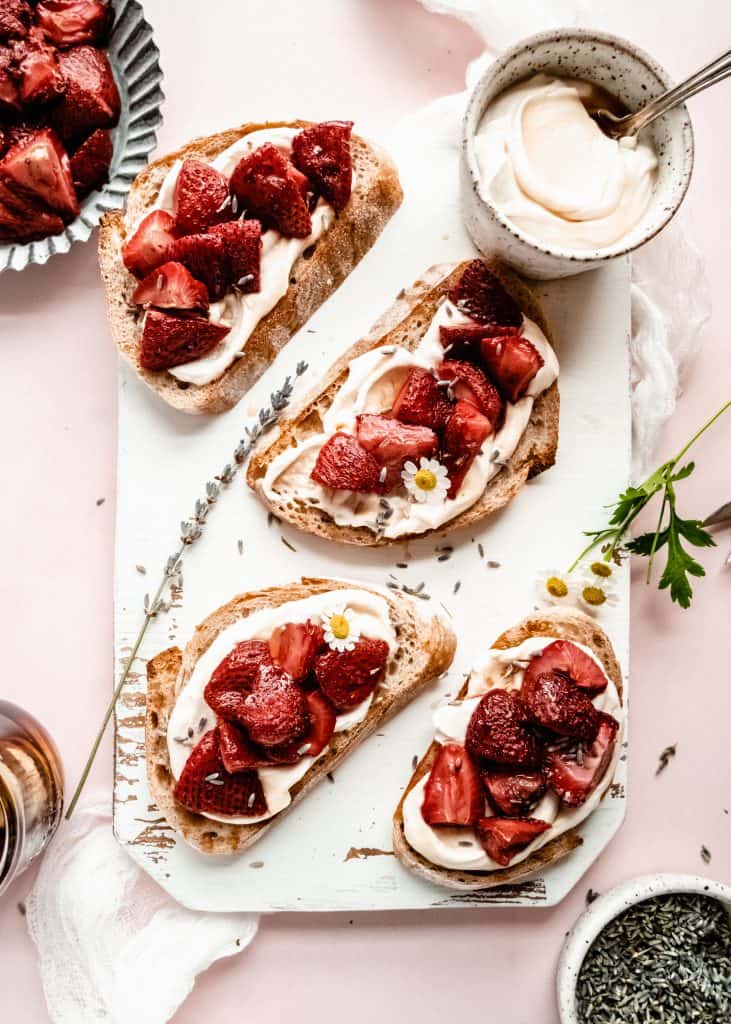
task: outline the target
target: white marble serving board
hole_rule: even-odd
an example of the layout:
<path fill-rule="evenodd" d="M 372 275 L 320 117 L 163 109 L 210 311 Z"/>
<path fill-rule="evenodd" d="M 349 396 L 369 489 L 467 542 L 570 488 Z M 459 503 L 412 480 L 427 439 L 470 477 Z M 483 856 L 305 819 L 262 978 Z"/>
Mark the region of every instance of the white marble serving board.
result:
<path fill-rule="evenodd" d="M 433 886 L 406 872 L 391 853 L 391 816 L 411 773 L 413 755 L 422 753 L 432 737 L 431 712 L 442 693 L 456 693 L 473 658 L 503 630 L 534 608 L 536 571 L 545 566 L 568 566 L 582 544 L 582 531 L 600 524 L 602 509 L 628 481 L 630 461 L 629 334 L 630 320 L 628 263 L 621 261 L 600 271 L 540 286 L 559 352 L 561 407 L 558 464 L 525 487 L 507 509 L 478 527 L 449 534 L 455 552 L 449 561 L 437 562 L 434 550 L 441 536 L 390 549 L 357 549 L 325 542 L 273 522 L 239 477 L 211 510 L 204 535 L 186 554 L 183 591 L 171 612 L 152 623 L 118 712 L 114 820 L 118 840 L 159 883 L 185 906 L 214 911 L 342 911 L 493 905 L 547 906 L 558 902 L 579 879 L 617 831 L 625 814 L 626 757 L 621 761 L 611 793 L 582 827 L 583 846 L 533 880 L 480 894 L 457 894 Z M 354 752 L 345 763 L 244 855 L 224 858 L 204 857 L 176 836 L 153 805 L 147 788 L 144 753 L 145 660 L 174 642 L 183 647 L 197 622 L 236 593 L 311 575 L 338 576 L 383 584 L 391 573 L 412 586 L 424 581 L 434 609 L 448 608 L 460 642 L 452 670 Z M 301 358 L 311 365 L 300 387 L 313 385 L 333 358 L 365 332 L 398 291 L 433 263 L 462 259 L 474 253 L 458 214 L 456 151 L 424 133 L 414 121 L 414 130 L 401 136 L 396 154 L 407 200 L 378 243 L 339 290 L 298 335 L 238 408 L 218 418 L 191 418 L 170 410 L 122 365 L 119 382 L 119 440 L 115 612 L 115 676 L 140 626 L 144 594 L 154 591 L 167 556 L 175 549 L 180 522 L 233 451 L 246 423 Z M 622 572 L 619 605 L 602 616 L 626 673 L 628 662 L 628 580 Z M 393 569 L 398 561 L 409 561 L 408 570 Z"/>

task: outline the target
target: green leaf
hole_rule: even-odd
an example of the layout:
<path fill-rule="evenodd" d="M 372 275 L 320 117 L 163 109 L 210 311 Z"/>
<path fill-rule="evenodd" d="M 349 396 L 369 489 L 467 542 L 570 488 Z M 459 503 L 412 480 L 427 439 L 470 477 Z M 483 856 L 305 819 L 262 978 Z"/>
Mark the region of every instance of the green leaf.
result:
<path fill-rule="evenodd" d="M 654 532 L 649 532 L 639 535 L 635 538 L 627 543 L 627 548 L 633 553 L 642 556 L 650 556 L 654 551 L 656 552 L 667 543 L 668 537 L 668 530 L 666 529 L 657 534 Z"/>
<path fill-rule="evenodd" d="M 711 547 L 716 546 L 716 542 L 709 532 L 703 528 L 701 521 L 697 520 L 686 520 L 676 517 L 676 528 L 679 534 L 695 546 L 700 547 Z"/>
<path fill-rule="evenodd" d="M 619 496 L 609 520 L 611 525 L 619 525 L 638 507 L 642 507 L 648 499 L 647 495 L 643 490 L 629 486 L 626 491 Z"/>
<path fill-rule="evenodd" d="M 685 479 L 691 475 L 695 468 L 695 461 L 690 461 L 671 475 L 671 480 L 674 482 Z"/>
<path fill-rule="evenodd" d="M 659 583 L 659 589 L 670 589 L 671 600 L 678 603 L 682 608 L 687 609 L 690 605 L 693 592 L 688 576 L 701 577 L 705 575 L 705 570 L 682 546 L 679 534 L 676 528 L 678 521 L 674 521 L 669 528 L 668 537 L 668 559 Z"/>

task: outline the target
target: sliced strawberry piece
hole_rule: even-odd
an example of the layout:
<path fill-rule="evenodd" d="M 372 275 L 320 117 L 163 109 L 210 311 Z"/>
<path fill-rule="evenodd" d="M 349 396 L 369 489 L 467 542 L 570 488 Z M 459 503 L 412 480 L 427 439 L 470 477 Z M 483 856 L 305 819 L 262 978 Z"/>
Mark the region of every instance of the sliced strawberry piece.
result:
<path fill-rule="evenodd" d="M 0 179 L 0 237 L 20 242 L 26 242 L 57 234 L 63 231 L 64 223 L 59 216 L 42 208 L 28 199 L 11 193 Z"/>
<path fill-rule="evenodd" d="M 0 40 L 4 41 L 15 38 L 25 37 L 28 33 L 32 18 L 32 9 L 27 0 L 2 0 L 0 7 Z"/>
<path fill-rule="evenodd" d="M 11 146 L 0 163 L 0 177 L 10 190 L 25 195 L 57 212 L 68 220 L 77 215 L 79 209 L 72 181 L 68 156 L 54 132 L 46 128 L 25 136 Z"/>
<path fill-rule="evenodd" d="M 448 472 L 450 484 L 447 497 L 454 498 L 458 494 L 462 484 L 475 458 L 480 451 L 483 443 L 493 432 L 493 427 L 489 419 L 485 416 L 470 402 L 458 400 L 453 408 L 445 426 L 442 443 L 443 460 Z"/>
<path fill-rule="evenodd" d="M 409 372 L 395 400 L 391 413 L 393 417 L 405 423 L 423 426 L 438 432 L 442 430 L 451 411 L 451 404 L 433 374 L 423 368 L 417 367 Z"/>
<path fill-rule="evenodd" d="M 382 490 L 386 493 L 401 482 L 401 472 L 405 461 L 412 460 L 418 464 L 419 459 L 423 457 L 428 458 L 436 454 L 438 446 L 438 436 L 428 427 L 406 424 L 388 416 L 369 414 L 362 414 L 357 417 L 356 433 L 359 443 L 374 456 L 380 467 L 382 477 L 384 466 L 387 470 L 382 483 Z"/>
<path fill-rule="evenodd" d="M 569 806 L 580 806 L 595 789 L 604 776 L 613 756 L 619 724 L 612 716 L 602 711 L 596 739 L 588 749 L 578 744 L 565 741 L 547 745 L 543 761 L 543 772 L 549 787 Z"/>
<path fill-rule="evenodd" d="M 88 46 L 79 46 L 59 54 L 58 60 L 64 83 L 64 95 L 51 111 L 50 122 L 63 140 L 72 141 L 90 134 L 94 129 L 112 127 L 118 123 L 121 107 L 121 101 L 106 54 L 101 50 Z"/>
<path fill-rule="evenodd" d="M 556 671 L 546 671 L 522 680 L 521 699 L 532 722 L 559 735 L 591 743 L 596 739 L 601 717 L 588 695 L 563 673 Z"/>
<path fill-rule="evenodd" d="M 445 325 L 440 325 L 440 340 L 449 358 L 453 359 L 479 363 L 481 359 L 480 345 L 484 338 L 500 335 L 519 334 L 522 328 L 486 324 L 464 323 L 463 324 Z"/>
<path fill-rule="evenodd" d="M 350 197 L 352 185 L 352 159 L 350 146 L 352 122 L 324 122 L 303 130 L 294 137 L 292 145 L 292 161 L 297 168 L 306 175 L 323 197 L 339 212 L 344 208 Z"/>
<path fill-rule="evenodd" d="M 0 112 L 15 114 L 20 111 L 19 73 L 13 51 L 8 47 L 0 45 Z"/>
<path fill-rule="evenodd" d="M 193 813 L 206 813 L 236 817 L 254 817 L 264 814 L 268 808 L 261 782 L 256 771 L 244 771 L 231 774 L 225 770 L 220 750 L 219 729 L 215 728 L 204 735 L 191 753 L 174 788 L 173 794 L 175 799 Z"/>
<path fill-rule="evenodd" d="M 43 0 L 36 6 L 36 18 L 38 24 L 49 40 L 62 49 L 77 46 L 83 43 L 92 43 L 96 45 L 103 45 L 109 34 L 113 19 L 113 10 L 109 4 L 100 0 Z"/>
<path fill-rule="evenodd" d="M 44 41 L 43 35 L 33 28 L 26 39 L 16 43 L 15 48 L 20 81 L 19 90 L 20 101 L 25 104 L 50 103 L 63 93 L 65 86 L 55 49 Z"/>
<path fill-rule="evenodd" d="M 483 362 L 502 395 L 507 401 L 515 402 L 525 394 L 531 382 L 544 363 L 544 359 L 532 343 L 524 337 L 512 335 L 484 338 L 481 344 L 481 353 Z"/>
<path fill-rule="evenodd" d="M 545 647 L 543 651 L 531 659 L 524 673 L 524 678 L 530 682 L 543 672 L 558 671 L 568 676 L 582 690 L 590 696 L 595 696 L 607 689 L 608 679 L 602 669 L 592 657 L 569 640 L 556 640 Z"/>
<path fill-rule="evenodd" d="M 140 365 L 147 370 L 163 370 L 195 360 L 211 351 L 229 332 L 228 328 L 199 316 L 177 316 L 156 310 L 150 310 L 146 313 L 140 349 Z"/>
<path fill-rule="evenodd" d="M 224 175 L 203 161 L 187 157 L 183 162 L 176 180 L 173 199 L 176 219 L 179 229 L 184 234 L 202 233 L 209 227 L 232 217 L 228 182 Z"/>
<path fill-rule="evenodd" d="M 217 666 L 204 690 L 204 699 L 211 709 L 223 719 L 238 719 L 244 697 L 253 689 L 258 677 L 258 670 L 261 665 L 269 666 L 273 664 L 267 641 L 249 640 L 238 643 Z"/>
<path fill-rule="evenodd" d="M 487 417 L 495 430 L 499 428 L 502 423 L 504 411 L 504 404 L 497 390 L 481 369 L 468 362 L 449 359 L 442 362 L 438 369 L 440 379 L 450 381 L 452 391 L 456 399 L 470 403 Z"/>
<path fill-rule="evenodd" d="M 315 673 L 318 684 L 325 695 L 339 711 L 347 711 L 362 703 L 373 691 L 383 678 L 389 651 L 388 645 L 384 640 L 373 638 L 360 638 L 351 651 L 330 650 L 317 656 L 315 667 Z"/>
<path fill-rule="evenodd" d="M 478 771 L 464 747 L 457 744 L 445 744 L 440 748 L 425 787 L 421 811 L 424 821 L 430 825 L 453 825 L 472 826 L 485 812 L 485 799 Z"/>
<path fill-rule="evenodd" d="M 154 270 L 138 284 L 133 296 L 135 304 L 182 310 L 192 309 L 207 310 L 209 305 L 207 287 L 201 282 L 196 280 L 182 264 L 170 261 Z"/>
<path fill-rule="evenodd" d="M 324 632 L 321 626 L 308 620 L 300 623 L 288 623 L 274 631 L 269 641 L 269 649 L 274 663 L 290 674 L 296 682 L 301 682 L 311 673 L 314 667 L 315 657 L 324 643 Z"/>
<path fill-rule="evenodd" d="M 108 181 L 110 166 L 113 154 L 113 144 L 109 132 L 103 129 L 97 129 L 84 141 L 71 158 L 71 169 L 73 181 L 78 195 L 82 197 L 99 188 Z"/>
<path fill-rule="evenodd" d="M 294 682 L 290 675 L 274 665 L 259 665 L 253 690 L 244 698 L 238 717 L 253 742 L 267 748 L 291 742 L 303 736 L 309 727 L 309 713 L 304 693 Z"/>
<path fill-rule="evenodd" d="M 287 237 L 307 238 L 312 232 L 312 224 L 307 199 L 309 185 L 306 177 L 270 143 L 266 143 L 241 160 L 234 170 L 229 184 L 237 200 L 238 212 L 245 210 L 247 214 L 260 220 L 265 227 L 273 227 Z"/>
<path fill-rule="evenodd" d="M 224 767 L 230 773 L 238 772 L 270 766 L 272 762 L 263 751 L 250 742 L 242 727 L 224 719 L 219 719 L 218 724 L 220 752 Z"/>
<path fill-rule="evenodd" d="M 125 244 L 122 251 L 122 259 L 128 270 L 138 278 L 144 278 L 153 270 L 168 261 L 170 248 L 178 236 L 174 218 L 167 211 L 155 210 L 142 220 L 135 233 Z"/>
<path fill-rule="evenodd" d="M 497 276 L 491 272 L 482 260 L 476 259 L 468 264 L 458 281 L 451 288 L 449 294 L 450 301 L 459 308 L 462 313 L 481 324 L 496 324 L 515 327 L 520 327 L 522 323 L 522 314 L 519 306 L 507 292 Z"/>
<path fill-rule="evenodd" d="M 261 224 L 255 220 L 236 220 L 216 225 L 208 229 L 208 233 L 221 237 L 225 245 L 229 268 L 228 277 L 230 283 L 243 293 L 252 293 L 260 291 L 261 285 L 260 273 L 261 263 Z"/>
<path fill-rule="evenodd" d="M 205 283 L 212 301 L 223 297 L 232 282 L 231 277 L 231 268 L 224 239 L 217 234 L 207 233 L 184 236 L 176 240 L 169 248 L 168 259 L 184 264 L 195 278 Z"/>
<path fill-rule="evenodd" d="M 497 764 L 530 768 L 540 765 L 540 752 L 538 740 L 526 723 L 526 711 L 521 702 L 515 695 L 505 690 L 496 688 L 484 695 L 473 712 L 466 732 L 465 747 L 476 761 L 489 761 Z"/>
<path fill-rule="evenodd" d="M 351 435 L 340 432 L 333 435 L 322 447 L 310 475 L 312 479 L 323 486 L 336 489 L 349 490 L 361 493 L 377 493 L 380 488 L 380 467 L 374 456 L 364 449 L 357 439 Z"/>
<path fill-rule="evenodd" d="M 512 769 L 490 767 L 482 771 L 481 776 L 488 800 L 496 814 L 511 817 L 528 815 L 531 809 L 544 793 L 547 786 L 540 771 L 516 771 Z"/>
<path fill-rule="evenodd" d="M 331 702 L 318 690 L 305 693 L 310 722 L 308 730 L 304 736 L 289 743 L 268 748 L 267 753 L 270 763 L 294 764 L 303 757 L 315 757 L 323 751 L 333 735 L 336 723 L 336 713 Z"/>
<path fill-rule="evenodd" d="M 550 828 L 550 823 L 535 818 L 514 818 L 484 817 L 476 823 L 475 830 L 478 838 L 488 856 L 502 866 L 508 866 L 515 855 L 523 850 L 537 837 Z"/>

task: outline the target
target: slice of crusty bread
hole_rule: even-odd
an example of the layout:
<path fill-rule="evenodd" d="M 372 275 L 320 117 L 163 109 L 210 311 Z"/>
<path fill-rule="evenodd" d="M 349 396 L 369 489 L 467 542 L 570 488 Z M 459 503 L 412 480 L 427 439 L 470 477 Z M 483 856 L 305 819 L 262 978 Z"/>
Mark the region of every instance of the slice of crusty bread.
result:
<path fill-rule="evenodd" d="M 313 787 L 338 765 L 360 743 L 417 695 L 429 681 L 448 669 L 454 656 L 456 640 L 449 626 L 437 616 L 426 621 L 417 615 L 414 602 L 399 594 L 383 592 L 359 583 L 331 579 L 303 578 L 300 582 L 241 595 L 215 611 L 200 624 L 182 652 L 176 647 L 163 651 L 147 663 L 146 753 L 148 781 L 151 794 L 164 817 L 192 845 L 204 853 L 225 854 L 244 850 L 253 844 Z M 174 780 L 170 768 L 167 740 L 168 721 L 178 694 L 189 678 L 198 659 L 221 631 L 239 619 L 265 607 L 272 607 L 320 593 L 352 588 L 376 593 L 387 601 L 399 646 L 385 679 L 380 685 L 365 719 L 346 732 L 334 734 L 327 751 L 291 789 L 292 801 L 286 810 L 259 824 L 239 825 L 222 823 L 188 811 L 173 799 Z"/>
<path fill-rule="evenodd" d="M 400 862 L 419 876 L 441 886 L 462 891 L 475 891 L 520 881 L 566 856 L 583 843 L 579 827 L 569 830 L 552 840 L 515 866 L 493 871 L 467 871 L 448 869 L 430 862 L 409 845 L 404 832 L 403 807 L 407 795 L 422 778 L 431 772 L 440 746 L 434 740 L 416 768 L 406 788 L 393 817 L 393 849 Z M 493 645 L 497 649 L 517 646 L 530 636 L 549 636 L 578 642 L 592 650 L 602 664 L 609 678 L 613 682 L 622 701 L 622 676 L 620 667 L 609 638 L 594 620 L 580 612 L 567 612 L 561 609 L 531 615 L 503 633 Z M 466 682 L 458 695 L 459 700 L 466 696 L 467 687 Z"/>
<path fill-rule="evenodd" d="M 337 526 L 325 511 L 306 503 L 287 499 L 271 500 L 263 492 L 263 479 L 271 461 L 287 448 L 322 430 L 322 417 L 346 379 L 350 362 L 363 353 L 379 346 L 397 345 L 414 351 L 434 316 L 440 302 L 463 271 L 469 260 L 455 265 L 438 265 L 431 268 L 409 289 L 401 292 L 393 304 L 376 322 L 367 335 L 346 352 L 331 368 L 317 394 L 309 396 L 280 421 L 279 428 L 259 444 L 249 462 L 247 481 L 274 514 L 297 528 L 337 541 L 370 546 L 396 544 L 425 533 L 390 538 L 380 537 L 366 527 Z M 479 521 L 503 507 L 529 479 L 553 465 L 558 445 L 559 393 L 555 381 L 534 403 L 529 423 L 515 451 L 505 467 L 492 479 L 477 502 L 440 527 L 438 531 L 466 526 Z M 555 345 L 536 295 L 524 280 L 504 266 L 485 261 L 527 317 L 536 322 L 555 349 Z"/>
<path fill-rule="evenodd" d="M 216 414 L 232 408 L 261 376 L 287 342 L 338 287 L 374 243 L 404 198 L 396 169 L 386 152 L 355 134 L 351 142 L 353 158 L 353 191 L 350 201 L 323 236 L 294 262 L 289 290 L 269 314 L 261 320 L 246 343 L 243 357 L 236 359 L 219 378 L 201 387 L 179 381 L 166 371 L 148 371 L 139 365 L 139 344 L 142 331 L 142 310 L 130 301 L 137 282 L 122 263 L 121 250 L 126 240 L 125 213 L 110 211 L 102 218 L 99 236 L 99 263 L 106 291 L 108 315 L 113 337 L 121 353 L 145 382 L 173 407 L 188 413 Z M 266 128 L 283 127 L 305 128 L 311 121 L 251 123 L 193 141 L 149 165 L 134 181 L 127 202 L 127 216 L 133 224 L 150 209 L 173 162 L 191 156 L 210 161 L 246 134 Z"/>

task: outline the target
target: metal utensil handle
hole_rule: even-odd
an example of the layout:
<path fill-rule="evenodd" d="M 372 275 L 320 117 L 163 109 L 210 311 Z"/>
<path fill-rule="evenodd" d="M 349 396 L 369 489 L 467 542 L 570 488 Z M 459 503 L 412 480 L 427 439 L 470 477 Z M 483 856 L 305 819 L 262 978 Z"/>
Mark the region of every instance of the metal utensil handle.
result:
<path fill-rule="evenodd" d="M 702 68 L 690 77 L 650 103 L 636 114 L 631 116 L 633 134 L 669 109 L 683 102 L 692 96 L 731 75 L 731 49 Z"/>

